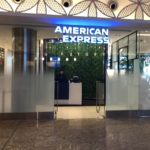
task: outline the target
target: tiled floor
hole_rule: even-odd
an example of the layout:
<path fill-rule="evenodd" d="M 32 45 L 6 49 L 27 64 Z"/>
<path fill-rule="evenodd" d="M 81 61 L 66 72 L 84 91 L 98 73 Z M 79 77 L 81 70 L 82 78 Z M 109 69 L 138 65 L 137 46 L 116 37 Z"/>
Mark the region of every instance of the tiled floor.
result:
<path fill-rule="evenodd" d="M 101 108 L 97 107 L 98 113 L 96 110 L 96 106 L 65 106 L 67 107 L 63 106 L 59 106 L 58 109 L 57 118 L 60 119 L 80 119 L 91 118 L 89 119 L 94 118 L 102 118 L 104 115 L 104 108 L 103 106 L 99 107 Z"/>
<path fill-rule="evenodd" d="M 0 121 L 0 149 L 3 150 L 150 150 L 150 120 L 148 119 L 142 120 L 144 119 L 132 119 L 134 120 L 128 119 L 121 120 L 99 119 L 71 119 L 65 120 L 61 119 L 56 121 L 42 121 L 37 123 L 36 121 Z"/>

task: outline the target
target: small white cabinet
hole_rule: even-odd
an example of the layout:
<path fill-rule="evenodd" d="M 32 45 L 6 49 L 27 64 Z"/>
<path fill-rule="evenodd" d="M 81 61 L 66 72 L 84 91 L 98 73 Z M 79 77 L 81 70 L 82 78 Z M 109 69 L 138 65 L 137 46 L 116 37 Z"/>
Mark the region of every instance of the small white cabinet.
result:
<path fill-rule="evenodd" d="M 69 82 L 69 99 L 68 100 L 64 99 L 62 100 L 58 100 L 58 104 L 61 105 L 82 105 L 82 83 L 81 82 L 79 83 Z"/>
<path fill-rule="evenodd" d="M 73 82 L 69 84 L 69 104 L 81 105 L 82 103 L 82 83 L 81 82 L 79 83 L 73 83 Z"/>

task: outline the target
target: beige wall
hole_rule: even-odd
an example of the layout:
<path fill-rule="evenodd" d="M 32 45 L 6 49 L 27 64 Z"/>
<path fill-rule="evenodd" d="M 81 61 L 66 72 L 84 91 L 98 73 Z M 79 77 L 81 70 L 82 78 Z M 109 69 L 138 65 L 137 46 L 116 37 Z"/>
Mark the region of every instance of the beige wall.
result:
<path fill-rule="evenodd" d="M 131 33 L 131 31 L 111 31 L 109 32 L 110 38 L 110 42 L 111 44 L 116 41 L 123 37 L 124 37 Z"/>
<path fill-rule="evenodd" d="M 12 50 L 13 49 L 12 46 L 12 39 L 13 41 L 12 34 L 12 28 L 14 27 L 10 26 L 0 26 L 0 47 L 2 47 L 6 49 Z M 46 29 L 42 28 L 36 29 L 37 31 L 37 42 L 42 39 L 51 38 L 58 38 L 62 36 L 59 34 L 55 34 L 54 31 L 55 27 L 50 27 L 52 28 L 44 28 Z M 130 33 L 129 31 L 110 31 L 110 43 L 111 43 Z M 32 28 L 34 29 L 33 26 Z"/>
<path fill-rule="evenodd" d="M 38 41 L 42 39 L 51 38 L 57 38 L 61 37 L 60 34 L 58 34 L 54 33 L 55 27 L 50 27 L 52 28 L 47 28 L 43 29 L 45 28 L 37 29 L 37 39 Z"/>
<path fill-rule="evenodd" d="M 12 27 L 10 26 L 0 26 L 0 47 L 7 49 L 12 50 Z"/>

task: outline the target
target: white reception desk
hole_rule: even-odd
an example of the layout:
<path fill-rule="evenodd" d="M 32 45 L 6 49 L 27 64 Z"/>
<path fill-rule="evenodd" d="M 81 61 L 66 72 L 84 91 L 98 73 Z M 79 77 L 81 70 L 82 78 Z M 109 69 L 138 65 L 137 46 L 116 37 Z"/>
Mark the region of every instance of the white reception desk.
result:
<path fill-rule="evenodd" d="M 79 83 L 69 82 L 69 99 L 67 100 L 63 99 L 65 100 L 58 100 L 58 104 L 61 105 L 82 105 L 82 83 L 81 82 Z"/>

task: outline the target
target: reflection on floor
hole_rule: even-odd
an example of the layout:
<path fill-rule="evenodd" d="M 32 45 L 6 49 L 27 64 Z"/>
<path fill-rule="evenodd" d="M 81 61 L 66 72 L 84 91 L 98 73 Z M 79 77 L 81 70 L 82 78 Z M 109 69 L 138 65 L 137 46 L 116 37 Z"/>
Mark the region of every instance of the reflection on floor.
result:
<path fill-rule="evenodd" d="M 96 108 L 96 106 L 65 106 L 67 107 L 63 106 L 59 106 L 58 109 L 57 115 L 57 119 L 77 119 L 92 118 L 102 118 L 104 115 L 104 108 L 103 106 L 99 107 L 101 108 L 97 107 L 97 110 L 100 110 L 99 113 L 97 113 Z"/>
<path fill-rule="evenodd" d="M 66 120 L 62 119 L 52 121 L 42 121 L 38 122 L 30 120 L 31 121 L 16 121 L 14 120 L 0 121 L 0 150 L 150 150 L 150 119 L 124 119 L 120 120 L 98 119 L 68 119 Z"/>

